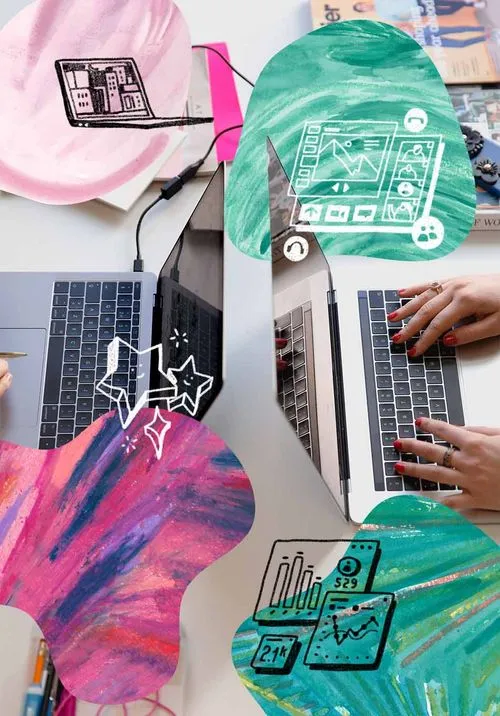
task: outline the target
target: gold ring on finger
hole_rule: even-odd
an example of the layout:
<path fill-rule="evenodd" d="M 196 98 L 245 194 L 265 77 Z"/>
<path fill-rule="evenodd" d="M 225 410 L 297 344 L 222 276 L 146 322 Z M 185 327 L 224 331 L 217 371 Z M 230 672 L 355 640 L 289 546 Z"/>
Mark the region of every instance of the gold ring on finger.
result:
<path fill-rule="evenodd" d="M 441 283 L 437 282 L 433 282 L 430 287 L 430 289 L 434 290 L 437 294 L 438 295 L 440 295 L 443 291 L 443 287 Z"/>
<path fill-rule="evenodd" d="M 450 446 L 445 450 L 444 456 L 443 454 L 442 466 L 449 469 L 454 469 L 452 464 L 452 459 L 453 455 L 456 451 L 456 447 Z"/>

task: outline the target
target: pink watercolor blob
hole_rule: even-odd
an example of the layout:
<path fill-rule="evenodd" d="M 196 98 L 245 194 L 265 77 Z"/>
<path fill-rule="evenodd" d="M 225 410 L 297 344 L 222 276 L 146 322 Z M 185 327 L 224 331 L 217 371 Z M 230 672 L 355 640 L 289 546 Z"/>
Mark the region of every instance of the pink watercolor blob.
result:
<path fill-rule="evenodd" d="M 66 689 L 77 698 L 99 704 L 119 704 L 140 699 L 162 687 L 176 671 L 179 651 L 179 612 L 184 591 L 199 573 L 239 544 L 252 527 L 255 509 L 252 487 L 240 463 L 222 440 L 205 426 L 180 414 L 161 411 L 161 418 L 171 424 L 165 435 L 160 459 L 144 429 L 157 418 L 153 409 L 143 409 L 125 431 L 115 413 L 106 414 L 63 448 L 41 451 L 0 441 L 0 602 L 28 613 L 44 632 L 57 673 Z"/>
<path fill-rule="evenodd" d="M 136 61 L 153 112 L 156 117 L 178 117 L 184 114 L 191 69 L 191 44 L 186 22 L 172 0 L 38 0 L 19 12 L 0 32 L 0 84 L 2 91 L 0 110 L 0 189 L 44 203 L 69 204 L 91 200 L 116 189 L 144 170 L 164 152 L 175 129 L 99 128 L 83 128 L 71 126 L 66 115 L 63 98 L 55 67 L 55 61 L 66 59 L 132 58 Z"/>

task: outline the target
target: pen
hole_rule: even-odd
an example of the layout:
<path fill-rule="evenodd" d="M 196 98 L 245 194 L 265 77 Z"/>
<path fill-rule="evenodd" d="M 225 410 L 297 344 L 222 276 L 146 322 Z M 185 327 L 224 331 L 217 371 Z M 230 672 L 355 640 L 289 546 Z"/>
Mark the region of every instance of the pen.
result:
<path fill-rule="evenodd" d="M 27 690 L 25 698 L 23 716 L 38 716 L 43 696 L 42 681 L 44 668 L 46 657 L 46 642 L 42 638 L 39 643 L 32 684 Z"/>
<path fill-rule="evenodd" d="M 48 660 L 47 675 L 44 687 L 43 696 L 40 710 L 38 716 L 48 716 L 50 707 L 50 699 L 55 678 L 55 670 L 54 665 L 49 654 Z"/>
<path fill-rule="evenodd" d="M 57 696 L 60 682 L 56 675 L 54 679 L 53 687 L 52 692 L 49 699 L 49 704 L 47 712 L 47 716 L 54 716 L 54 712 L 57 706 Z"/>
<path fill-rule="evenodd" d="M 7 359 L 11 359 L 23 357 L 27 357 L 28 354 L 23 352 L 0 352 L 0 358 Z"/>

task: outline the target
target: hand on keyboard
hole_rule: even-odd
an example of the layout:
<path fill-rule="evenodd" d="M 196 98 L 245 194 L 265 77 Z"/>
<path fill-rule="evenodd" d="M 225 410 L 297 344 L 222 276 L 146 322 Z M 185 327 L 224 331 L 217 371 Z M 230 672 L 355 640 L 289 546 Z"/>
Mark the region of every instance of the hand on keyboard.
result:
<path fill-rule="evenodd" d="M 12 375 L 9 371 L 8 363 L 4 360 L 0 358 L 0 398 L 7 391 L 11 384 L 12 380 Z"/>
<path fill-rule="evenodd" d="M 423 332 L 408 353 L 412 357 L 422 354 L 443 335 L 443 343 L 450 347 L 470 343 L 500 334 L 500 275 L 496 275 L 468 276 L 445 280 L 433 287 L 430 283 L 409 287 L 398 292 L 402 299 L 410 299 L 399 309 L 389 314 L 387 319 L 391 322 L 403 321 L 405 326 L 391 339 L 399 345 Z"/>
<path fill-rule="evenodd" d="M 284 360 L 277 355 L 276 364 L 278 372 L 282 372 L 286 369 L 288 365 L 287 361 Z M 280 351 L 286 348 L 288 342 L 287 339 L 280 338 L 276 338 L 275 341 L 277 351 Z"/>
<path fill-rule="evenodd" d="M 394 449 L 401 453 L 412 454 L 424 459 L 426 463 L 408 462 L 398 462 L 395 467 L 397 473 L 405 476 L 417 478 L 437 484 L 441 484 L 442 489 L 456 485 L 461 489 L 461 493 L 446 498 L 443 503 L 450 507 L 460 510 L 477 509 L 500 510 L 500 428 L 474 427 L 460 427 L 427 418 L 421 418 L 415 422 L 420 433 L 426 433 L 434 436 L 434 443 L 417 439 L 401 439 L 394 442 Z M 448 468 L 442 464 L 448 456 Z M 450 451 L 449 446 L 455 447 Z"/>

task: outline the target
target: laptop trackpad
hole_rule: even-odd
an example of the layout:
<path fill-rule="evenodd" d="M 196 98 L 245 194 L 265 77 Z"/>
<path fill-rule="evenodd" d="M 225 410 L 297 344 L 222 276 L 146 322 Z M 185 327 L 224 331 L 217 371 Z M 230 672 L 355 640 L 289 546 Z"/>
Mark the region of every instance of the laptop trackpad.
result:
<path fill-rule="evenodd" d="M 10 429 L 18 427 L 35 427 L 38 423 L 45 349 L 46 333 L 45 329 L 8 329 L 0 328 L 0 352 L 25 352 L 28 356 L 8 360 L 9 370 L 14 377 L 10 388 L 0 400 L 0 437 L 7 440 Z"/>

